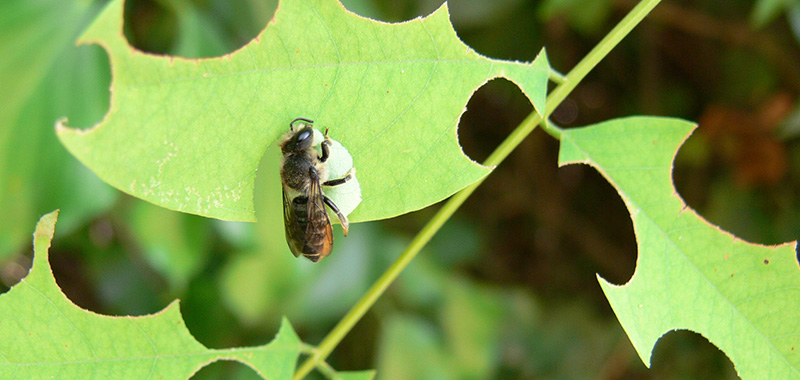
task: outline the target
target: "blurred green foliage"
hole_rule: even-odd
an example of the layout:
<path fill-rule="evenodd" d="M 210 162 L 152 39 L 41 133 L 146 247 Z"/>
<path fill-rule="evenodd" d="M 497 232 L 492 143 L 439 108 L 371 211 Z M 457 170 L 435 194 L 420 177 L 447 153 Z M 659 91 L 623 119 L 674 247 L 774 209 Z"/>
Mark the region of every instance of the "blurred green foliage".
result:
<path fill-rule="evenodd" d="M 45 2 L 25 19 L 5 19 L 22 0 L 7 0 L 0 7 L 0 90 L 4 95 L 0 114 L 0 286 L 4 291 L 22 277 L 30 260 L 30 230 L 38 216 L 61 207 L 61 218 L 51 258 L 58 283 L 76 304 L 104 314 L 139 315 L 158 311 L 175 298 L 182 298 L 182 313 L 192 334 L 209 347 L 264 344 L 276 333 L 281 316 L 287 315 L 305 342 L 317 343 L 403 248 L 434 210 L 429 209 L 379 223 L 353 225 L 349 238 L 338 236 L 336 252 L 319 265 L 292 258 L 280 234 L 280 199 L 268 199 L 260 189 L 279 185 L 274 149 L 262 160 L 256 187 L 257 224 L 229 223 L 169 212 L 116 193 L 72 159 L 56 141 L 52 128 L 58 118 L 68 116 L 72 125 L 89 126 L 99 121 L 107 108 L 109 77 L 107 58 L 99 47 L 74 47 L 72 42 L 103 4 L 84 2 Z M 411 379 L 626 379 L 737 378 L 729 360 L 701 337 L 687 332 L 668 333 L 656 347 L 651 371 L 642 366 L 602 295 L 594 273 L 621 284 L 632 275 L 636 257 L 630 219 L 616 193 L 598 174 L 585 167 L 555 168 L 557 142 L 538 131 L 499 167 L 336 350 L 328 362 L 342 370 L 378 369 L 380 378 Z M 670 115 L 700 122 L 700 127 L 679 151 L 674 179 L 681 196 L 707 220 L 749 241 L 773 244 L 797 239 L 800 232 L 800 146 L 797 141 L 800 83 L 800 6 L 790 1 L 665 1 L 592 72 L 552 117 L 560 126 L 579 126 L 630 114 Z M 463 0 L 449 3 L 458 36 L 481 53 L 495 58 L 529 60 L 545 45 L 553 67 L 567 72 L 632 5 L 633 1 L 583 1 Z M 213 56 L 230 52 L 253 38 L 267 23 L 277 3 L 258 0 L 129 0 L 126 9 L 126 37 L 140 50 L 191 57 Z M 469 156 L 481 161 L 530 110 L 524 97 L 509 83 L 494 80 L 475 94 L 459 127 L 461 143 Z M 345 6 L 356 13 L 387 21 L 401 21 L 432 12 L 442 3 L 431 0 L 370 1 L 347 0 Z M 256 379 L 255 372 L 239 364 L 222 362 L 201 370 L 194 379 Z"/>
<path fill-rule="evenodd" d="M 29 3 L 24 0 L 11 0 L 3 3 L 0 15 L 0 90 L 3 99 L 0 108 L 0 220 L 0 261 L 7 260 L 11 253 L 29 244 L 30 228 L 42 214 L 61 207 L 66 213 L 60 234 L 67 233 L 109 207 L 116 200 L 116 194 L 73 158 L 58 142 L 53 132 L 55 119 L 68 117 L 78 126 L 87 126 L 100 118 L 108 107 L 108 89 L 110 78 L 107 58 L 99 46 L 75 48 L 74 41 L 85 26 L 99 11 L 101 5 L 82 2 Z"/>

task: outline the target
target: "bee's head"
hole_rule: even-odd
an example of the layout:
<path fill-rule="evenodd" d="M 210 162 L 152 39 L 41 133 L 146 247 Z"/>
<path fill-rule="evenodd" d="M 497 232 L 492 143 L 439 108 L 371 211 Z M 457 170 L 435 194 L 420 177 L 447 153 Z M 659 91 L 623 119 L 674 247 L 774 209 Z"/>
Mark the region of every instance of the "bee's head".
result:
<path fill-rule="evenodd" d="M 290 129 L 281 145 L 282 153 L 299 152 L 311 148 L 314 143 L 314 130 L 310 120 L 298 118 L 290 123 Z"/>

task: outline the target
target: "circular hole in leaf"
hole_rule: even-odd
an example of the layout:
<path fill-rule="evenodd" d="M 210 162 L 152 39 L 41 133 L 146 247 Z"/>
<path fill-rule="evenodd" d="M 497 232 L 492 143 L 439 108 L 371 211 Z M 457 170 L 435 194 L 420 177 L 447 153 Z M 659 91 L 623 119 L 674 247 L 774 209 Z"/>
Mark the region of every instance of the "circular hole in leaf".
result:
<path fill-rule="evenodd" d="M 170 54 L 190 58 L 210 57 L 224 55 L 242 47 L 258 35 L 265 27 L 274 14 L 277 7 L 277 0 L 257 1 L 185 1 L 171 2 L 145 0 L 125 2 L 125 23 L 124 32 L 131 45 L 142 51 L 159 54 Z"/>
<path fill-rule="evenodd" d="M 459 142 L 465 154 L 472 159 L 478 162 L 483 162 L 489 155 L 533 109 L 529 101 L 515 84 L 503 78 L 497 78 L 486 83 L 474 93 L 467 104 L 466 111 L 461 117 L 458 128 Z"/>
<path fill-rule="evenodd" d="M 215 380 L 219 379 L 242 380 L 264 380 L 260 375 L 251 368 L 246 365 L 236 361 L 221 360 L 209 364 L 203 367 L 190 378 L 192 380 Z"/>
<path fill-rule="evenodd" d="M 711 380 L 722 379 L 738 379 L 733 365 L 727 356 L 703 336 L 694 332 L 686 330 L 668 332 L 658 340 L 652 354 L 652 362 L 649 374 L 652 378 L 665 379 L 702 378 Z"/>

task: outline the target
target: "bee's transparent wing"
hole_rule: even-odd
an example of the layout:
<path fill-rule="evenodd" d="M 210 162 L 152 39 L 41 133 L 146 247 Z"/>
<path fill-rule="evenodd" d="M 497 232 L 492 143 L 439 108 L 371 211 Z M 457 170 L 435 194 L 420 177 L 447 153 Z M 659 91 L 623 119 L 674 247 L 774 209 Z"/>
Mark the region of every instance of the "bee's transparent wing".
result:
<path fill-rule="evenodd" d="M 326 211 L 319 179 L 312 177 L 309 188 L 307 208 L 308 212 L 308 223 L 305 233 L 305 240 L 306 244 L 310 250 L 305 251 L 314 253 L 306 253 L 306 257 L 316 262 L 321 258 L 329 255 L 332 249 L 333 241 L 332 227 Z"/>
<path fill-rule="evenodd" d="M 282 191 L 283 195 L 284 222 L 286 239 L 290 249 L 294 256 L 297 257 L 302 254 L 303 246 L 304 245 L 303 240 L 305 237 L 305 230 L 301 225 L 293 207 L 292 200 L 287 197 L 285 189 Z"/>

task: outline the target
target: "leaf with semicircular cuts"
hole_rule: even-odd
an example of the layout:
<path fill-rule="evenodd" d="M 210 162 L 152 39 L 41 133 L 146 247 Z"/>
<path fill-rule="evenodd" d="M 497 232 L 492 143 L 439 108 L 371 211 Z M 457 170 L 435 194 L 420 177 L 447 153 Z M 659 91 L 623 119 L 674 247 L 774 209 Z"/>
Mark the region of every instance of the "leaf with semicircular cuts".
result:
<path fill-rule="evenodd" d="M 592 165 L 614 186 L 623 199 L 632 217 L 639 253 L 636 271 L 627 285 L 615 286 L 599 277 L 600 284 L 623 327 L 645 364 L 650 366 L 650 354 L 657 340 L 668 331 L 683 329 L 694 331 L 702 335 L 728 355 L 742 379 L 800 379 L 800 275 L 794 244 L 769 247 L 745 242 L 709 223 L 689 208 L 678 195 L 672 184 L 672 161 L 678 148 L 695 127 L 692 123 L 675 119 L 648 117 L 634 117 L 609 121 L 588 127 L 566 130 L 562 136 L 559 164 L 583 163 Z"/>
<path fill-rule="evenodd" d="M 164 379 L 185 380 L 206 364 L 219 360 L 235 360 L 248 365 L 266 379 L 290 379 L 302 346 L 288 321 L 284 319 L 279 332 L 272 342 L 262 346 L 227 349 L 208 349 L 194 339 L 190 334 L 181 318 L 178 303 L 174 302 L 157 314 L 138 317 L 114 317 L 99 315 L 80 308 L 67 299 L 57 285 L 48 262 L 48 251 L 53 234 L 57 216 L 56 212 L 44 216 L 39 222 L 34 233 L 34 259 L 32 268 L 28 276 L 0 297 L 0 379 Z"/>
<path fill-rule="evenodd" d="M 489 80 L 504 76 L 518 85 L 539 113 L 543 112 L 549 67 L 543 52 L 531 63 L 494 60 L 481 56 L 462 43 L 454 32 L 445 5 L 427 17 L 396 24 L 381 23 L 349 13 L 337 0 L 283 0 L 265 30 L 243 48 L 222 57 L 194 59 L 154 55 L 134 50 L 122 35 L 122 0 L 111 2 L 79 41 L 102 45 L 109 54 L 113 73 L 111 107 L 103 122 L 84 132 L 60 124 L 56 131 L 64 146 L 103 180 L 125 192 L 170 209 L 227 220 L 254 221 L 253 188 L 259 159 L 297 116 L 312 119 L 319 129 L 330 128 L 330 135 L 352 153 L 364 200 L 349 218 L 354 222 L 391 217 L 436 203 L 486 175 L 489 170 L 466 157 L 458 145 L 457 124 L 473 91 Z"/>

